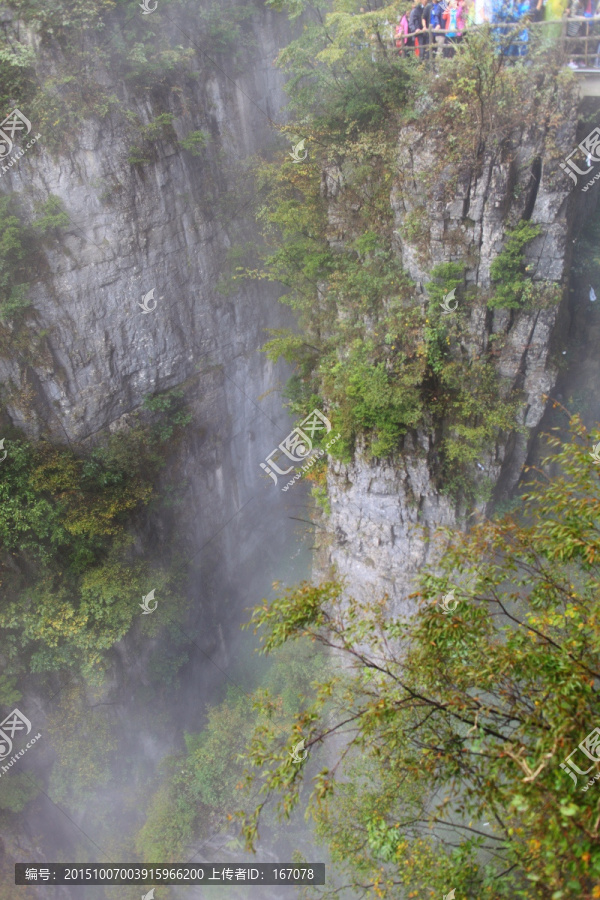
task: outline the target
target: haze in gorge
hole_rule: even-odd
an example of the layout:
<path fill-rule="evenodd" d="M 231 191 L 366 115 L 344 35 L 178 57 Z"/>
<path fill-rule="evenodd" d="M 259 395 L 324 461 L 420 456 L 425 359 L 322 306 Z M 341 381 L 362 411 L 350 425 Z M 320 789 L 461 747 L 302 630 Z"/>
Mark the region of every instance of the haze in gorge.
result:
<path fill-rule="evenodd" d="M 0 10 L 0 900 L 160 900 L 320 898 L 407 900 L 589 900 L 600 897 L 600 485 L 600 252 L 600 18 L 592 0 L 443 0 L 424 3 L 329 0 L 7 0 Z"/>

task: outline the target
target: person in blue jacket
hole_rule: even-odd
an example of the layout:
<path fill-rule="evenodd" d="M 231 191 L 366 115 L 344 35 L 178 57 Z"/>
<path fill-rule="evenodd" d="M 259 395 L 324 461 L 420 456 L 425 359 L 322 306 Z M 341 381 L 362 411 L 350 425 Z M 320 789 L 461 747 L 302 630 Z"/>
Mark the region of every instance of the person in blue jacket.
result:
<path fill-rule="evenodd" d="M 530 21 L 535 20 L 536 10 L 535 0 L 517 0 L 516 7 L 517 21 L 526 25 Z M 526 26 L 518 37 L 519 43 L 517 46 L 517 56 L 526 56 L 528 47 L 529 32 Z"/>
<path fill-rule="evenodd" d="M 440 0 L 436 0 L 430 12 L 430 24 L 433 32 L 432 37 L 434 48 L 432 48 L 432 54 L 436 55 L 443 51 L 445 40 L 445 35 L 444 30 L 445 26 L 443 16 L 445 9 L 443 4 Z"/>

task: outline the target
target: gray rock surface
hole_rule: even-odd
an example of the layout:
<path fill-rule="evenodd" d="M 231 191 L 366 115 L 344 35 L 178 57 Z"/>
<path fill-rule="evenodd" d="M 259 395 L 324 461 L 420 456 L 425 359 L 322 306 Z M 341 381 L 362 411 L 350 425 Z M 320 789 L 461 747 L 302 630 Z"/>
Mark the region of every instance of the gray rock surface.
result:
<path fill-rule="evenodd" d="M 274 58 L 291 39 L 285 17 L 263 9 L 244 24 L 253 34 L 254 46 L 242 60 L 214 54 L 198 24 L 188 18 L 173 25 L 173 45 L 207 48 L 192 60 L 199 77 L 185 79 L 185 90 L 155 92 L 132 86 L 100 68 L 96 77 L 145 123 L 170 110 L 175 134 L 151 141 L 148 164 L 128 163 L 132 145 L 139 141 L 121 110 L 100 120 L 84 119 L 79 132 L 51 153 L 44 145 L 45 136 L 0 179 L 0 191 L 14 194 L 27 222 L 39 215 L 36 204 L 57 195 L 73 223 L 42 239 L 43 264 L 28 292 L 33 308 L 25 319 L 33 343 L 46 332 L 29 359 L 15 350 L 0 358 L 0 374 L 9 420 L 31 436 L 83 444 L 126 425 L 148 394 L 183 385 L 193 414 L 193 431 L 171 463 L 172 474 L 190 482 L 190 495 L 182 516 L 188 519 L 190 547 L 200 548 L 253 497 L 264 497 L 266 524 L 280 522 L 285 498 L 262 473 L 258 463 L 287 435 L 291 426 L 278 392 L 288 376 L 286 367 L 273 365 L 260 350 L 269 329 L 291 324 L 291 313 L 278 302 L 275 287 L 247 281 L 223 294 L 218 289 L 229 249 L 255 237 L 251 200 L 256 190 L 247 176 L 248 157 L 281 140 L 272 124 L 285 121 L 283 79 Z M 264 536 L 252 526 L 257 514 L 252 505 L 216 542 L 234 572 L 241 558 L 259 559 Z M 211 136 L 199 157 L 181 149 L 175 141 L 200 128 Z M 59 69 L 59 58 L 48 51 L 40 55 L 40 70 Z M 145 314 L 139 306 L 151 290 L 156 308 Z M 240 552 L 231 554 L 231 542 Z"/>
<path fill-rule="evenodd" d="M 561 176 L 557 161 L 575 145 L 576 117 L 569 128 L 564 128 L 559 139 L 535 134 L 525 124 L 508 162 L 484 150 L 479 170 L 460 175 L 454 195 L 444 189 L 452 171 L 443 169 L 433 190 L 425 191 L 418 174 L 432 169 L 442 152 L 434 137 L 408 125 L 399 138 L 398 178 L 389 201 L 394 212 L 398 254 L 404 267 L 420 289 L 423 307 L 427 303 L 424 287 L 435 264 L 467 260 L 466 284 L 476 286 L 483 297 L 490 288 L 490 264 L 503 248 L 505 231 L 524 217 L 541 226 L 541 234 L 526 246 L 526 259 L 532 280 L 554 282 L 562 289 L 570 257 L 571 237 L 581 215 L 582 195 L 571 194 L 572 181 Z M 435 531 L 442 526 L 464 527 L 485 512 L 486 504 L 468 510 L 438 492 L 432 475 L 436 435 L 421 431 L 407 436 L 399 456 L 387 461 L 366 459 L 359 446 L 351 465 L 332 461 L 327 475 L 331 509 L 328 561 L 352 583 L 349 592 L 363 600 L 388 592 L 394 612 L 405 614 L 415 608 L 408 596 L 415 588 L 415 577 L 424 565 L 433 564 L 443 545 Z M 495 484 L 497 499 L 506 496 L 519 480 L 533 434 L 540 421 L 558 373 L 550 354 L 553 338 L 557 348 L 565 334 L 556 327 L 566 301 L 535 311 L 487 310 L 483 301 L 471 309 L 469 353 L 473 359 L 487 351 L 491 336 L 503 338 L 492 352 L 498 372 L 505 380 L 505 391 L 518 387 L 524 396 L 517 422 L 526 432 L 504 435 L 482 456 L 476 477 Z M 406 214 L 418 208 L 426 232 L 418 242 L 406 240 L 402 227 Z M 342 242 L 343 229 L 332 192 L 332 240 Z"/>
<path fill-rule="evenodd" d="M 226 297 L 216 291 L 228 248 L 253 233 L 247 216 L 238 209 L 253 190 L 241 191 L 244 159 L 275 141 L 271 118 L 285 103 L 281 75 L 273 64 L 279 48 L 288 42 L 279 17 L 266 11 L 254 24 L 256 48 L 244 71 L 234 78 L 226 76 L 227 58 L 220 54 L 214 65 L 199 53 L 196 61 L 200 77 L 187 80 L 185 101 L 172 91 L 167 109 L 174 114 L 173 126 L 178 141 L 192 130 L 203 129 L 212 137 L 200 157 L 180 149 L 172 138 L 153 140 L 154 159 L 140 167 L 128 163 L 133 134 L 122 114 L 83 123 L 75 141 L 67 139 L 58 154 L 46 151 L 43 138 L 0 179 L 0 191 L 17 193 L 20 208 L 32 219 L 35 203 L 58 195 L 73 224 L 44 241 L 45 272 L 29 291 L 34 310 L 28 321 L 32 336 L 46 329 L 45 351 L 29 366 L 16 354 L 0 360 L 0 380 L 12 388 L 7 410 L 12 421 L 30 434 L 84 440 L 138 408 L 145 395 L 178 385 L 204 367 L 248 357 L 234 366 L 252 398 L 274 386 L 272 366 L 256 350 L 264 340 L 264 328 L 279 326 L 285 316 L 272 290 L 251 286 Z M 110 86 L 145 123 L 166 110 L 151 101 L 144 87 L 136 91 L 118 81 Z M 239 388 L 224 380 L 219 420 L 239 413 Z M 204 42 L 188 20 L 178 38 L 186 45 Z M 157 308 L 145 315 L 138 305 L 152 288 Z M 110 73 L 101 71 L 98 80 L 110 80 Z M 274 410 L 275 404 L 268 398 L 264 404 Z"/>
<path fill-rule="evenodd" d="M 260 350 L 269 329 L 291 324 L 290 312 L 278 303 L 276 289 L 250 281 L 228 293 L 217 290 L 229 247 L 255 237 L 250 202 L 254 189 L 247 181 L 248 156 L 280 140 L 270 122 L 285 120 L 283 77 L 273 64 L 279 49 L 290 41 L 283 17 L 259 8 L 246 27 L 254 30 L 255 47 L 237 70 L 223 53 L 213 62 L 200 53 L 196 61 L 200 77 L 187 79 L 184 102 L 179 91 L 166 92 L 176 137 L 154 140 L 149 163 L 135 166 L 127 162 L 135 138 L 125 116 L 115 113 L 99 121 L 88 119 L 52 153 L 42 138 L 0 178 L 0 193 L 15 193 L 25 220 L 30 222 L 50 194 L 58 196 L 73 223 L 42 239 L 42 266 L 32 270 L 31 309 L 25 316 L 33 350 L 27 358 L 14 345 L 0 360 L 7 419 L 33 437 L 42 436 L 59 443 L 86 444 L 126 426 L 149 394 L 182 385 L 194 420 L 172 453 L 164 476 L 170 488 L 186 485 L 184 503 L 175 510 L 186 545 L 176 548 L 186 572 L 191 604 L 188 639 L 196 643 L 180 693 L 172 698 L 169 721 L 157 721 L 140 709 L 137 692 L 153 645 L 133 630 L 116 648 L 113 670 L 107 674 L 106 691 L 118 682 L 120 738 L 134 741 L 130 757 L 149 764 L 175 748 L 183 732 L 201 728 L 207 702 L 214 698 L 237 648 L 239 623 L 269 590 L 272 579 L 289 575 L 295 523 L 288 519 L 288 506 L 304 501 L 300 486 L 291 501 L 264 476 L 259 464 L 292 429 L 278 392 L 288 375 L 286 367 L 273 365 Z M 47 859 L 80 845 L 82 831 L 99 839 L 97 811 L 94 804 L 77 814 L 77 827 L 53 809 L 31 812 L 30 833 L 43 834 Z M 98 79 L 146 124 L 165 110 L 165 98 L 122 82 L 110 72 L 98 71 Z M 211 137 L 200 157 L 181 149 L 174 141 L 203 128 Z M 202 45 L 202 36 L 187 20 L 173 44 Z M 40 70 L 58 69 L 58 61 L 49 53 L 40 55 Z M 156 308 L 145 314 L 138 304 L 153 289 Z M 116 823 L 128 800 L 115 796 L 111 815 Z M 165 527 L 158 516 L 150 523 L 160 538 Z M 45 857 L 30 841 L 32 859 Z M 40 712 L 35 723 L 44 728 Z M 41 756 L 31 764 L 44 766 Z"/>

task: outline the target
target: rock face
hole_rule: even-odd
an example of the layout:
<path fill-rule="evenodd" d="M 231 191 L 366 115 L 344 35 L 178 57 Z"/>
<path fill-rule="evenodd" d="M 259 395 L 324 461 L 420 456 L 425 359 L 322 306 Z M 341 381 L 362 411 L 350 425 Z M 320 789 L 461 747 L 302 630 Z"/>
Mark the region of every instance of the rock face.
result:
<path fill-rule="evenodd" d="M 395 218 L 397 249 L 404 267 L 419 287 L 425 305 L 424 286 L 433 267 L 442 262 L 467 261 L 466 284 L 476 286 L 482 298 L 490 288 L 490 263 L 502 249 L 507 228 L 526 218 L 542 227 L 539 236 L 526 246 L 526 260 L 532 280 L 554 282 L 562 295 L 571 255 L 572 237 L 584 213 L 583 195 L 559 170 L 558 161 L 576 146 L 576 115 L 569 126 L 556 135 L 537 134 L 525 124 L 505 157 L 484 149 L 479 166 L 459 175 L 455 193 L 450 197 L 444 186 L 453 173 L 444 168 L 432 190 L 424 190 L 418 173 L 430 171 L 442 152 L 434 137 L 408 126 L 400 135 L 397 180 L 390 199 Z M 414 577 L 423 566 L 434 561 L 441 547 L 433 535 L 439 526 L 466 526 L 471 515 L 485 512 L 485 503 L 468 510 L 438 492 L 432 474 L 437 435 L 421 431 L 406 436 L 401 452 L 392 461 L 367 460 L 359 448 L 350 466 L 334 462 L 329 466 L 328 485 L 331 507 L 329 560 L 351 583 L 351 594 L 364 599 L 387 591 L 395 613 L 409 613 L 413 605 L 406 597 L 414 587 Z M 531 438 L 540 421 L 558 373 L 552 354 L 562 353 L 568 304 L 564 301 L 534 311 L 488 310 L 484 302 L 476 304 L 471 311 L 469 356 L 478 357 L 494 346 L 493 359 L 507 389 L 518 388 L 523 399 L 518 419 L 525 431 L 503 436 L 480 461 L 477 478 L 495 486 L 494 499 L 504 498 L 517 483 L 526 459 Z M 418 242 L 407 241 L 402 226 L 407 216 L 418 209 L 423 231 Z"/>
<path fill-rule="evenodd" d="M 278 303 L 275 289 L 250 283 L 219 292 L 228 248 L 253 238 L 252 197 L 256 189 L 245 175 L 247 157 L 268 147 L 277 137 L 271 120 L 284 121 L 283 77 L 273 64 L 278 52 L 291 39 L 283 18 L 259 7 L 244 28 L 253 31 L 254 47 L 237 69 L 224 53 L 215 57 L 193 21 L 169 19 L 173 46 L 206 47 L 196 58 L 197 77 L 185 79 L 185 91 L 137 92 L 108 71 L 98 71 L 98 80 L 145 124 L 167 111 L 173 114 L 172 130 L 153 140 L 147 164 L 128 163 L 135 138 L 123 112 L 87 121 L 51 154 L 32 115 L 32 132 L 42 138 L 0 178 L 0 192 L 15 194 L 25 222 L 35 217 L 38 203 L 55 194 L 73 223 L 43 238 L 40 269 L 32 274 L 25 326 L 36 348 L 24 356 L 16 342 L 0 359 L 6 418 L 31 436 L 82 445 L 124 426 L 149 394 L 182 385 L 194 420 L 168 463 L 167 481 L 188 485 L 185 502 L 176 512 L 187 543 L 179 551 L 186 562 L 191 600 L 189 639 L 199 650 L 187 665 L 183 689 L 170 702 L 170 721 L 154 721 L 140 710 L 136 694 L 152 644 L 133 632 L 117 648 L 114 671 L 106 676 L 109 688 L 116 678 L 122 724 L 114 726 L 121 739 L 131 733 L 131 721 L 138 721 L 131 755 L 152 764 L 177 746 L 183 732 L 200 729 L 207 705 L 232 658 L 238 623 L 267 592 L 274 577 L 299 580 L 288 561 L 295 525 L 287 518 L 288 499 L 262 473 L 259 464 L 291 430 L 278 393 L 289 372 L 259 353 L 269 329 L 290 325 L 290 313 Z M 46 858 L 56 857 L 61 846 L 76 846 L 79 834 L 33 809 L 28 827 L 32 834 L 43 833 Z M 211 136 L 197 157 L 176 143 L 197 129 Z M 41 72 L 60 69 L 59 57 L 48 51 L 39 56 Z M 78 824 L 97 837 L 92 808 L 78 816 Z M 43 712 L 37 711 L 36 727 L 44 728 Z M 147 313 L 139 306 L 152 290 Z M 295 502 L 302 502 L 302 487 L 296 488 Z M 32 858 L 44 859 L 44 853 L 31 851 Z M 11 14 L 4 10 L 4 24 L 11 22 Z M 163 523 L 153 523 L 160 536 Z"/>
<path fill-rule="evenodd" d="M 359 454 L 349 466 L 333 461 L 329 467 L 328 484 L 331 512 L 329 524 L 334 541 L 329 558 L 340 574 L 349 579 L 351 594 L 364 601 L 374 594 L 388 593 L 396 613 L 409 612 L 410 604 L 405 597 L 410 591 L 414 575 L 427 563 L 435 560 L 436 546 L 428 541 L 435 527 L 455 524 L 457 520 L 456 510 L 449 498 L 439 495 L 434 489 L 428 464 L 429 438 L 425 433 L 406 437 L 402 454 L 390 462 L 368 461 Z"/>
<path fill-rule="evenodd" d="M 259 9 L 244 25 L 253 35 L 253 46 L 242 62 L 212 50 L 195 19 L 173 10 L 165 22 L 173 48 L 179 44 L 198 50 L 190 65 L 197 71 L 170 90 L 137 90 L 99 66 L 96 80 L 120 99 L 119 112 L 84 121 L 79 132 L 50 153 L 44 146 L 46 134 L 0 178 L 0 191 L 14 194 L 25 221 L 34 219 L 38 203 L 53 195 L 59 197 L 72 223 L 42 238 L 42 266 L 32 277 L 26 325 L 32 343 L 44 332 L 37 349 L 26 356 L 16 347 L 0 358 L 0 373 L 8 419 L 31 436 L 72 443 L 92 441 L 104 431 L 123 427 L 149 394 L 181 385 L 185 388 L 195 427 L 171 467 L 174 474 L 192 484 L 183 516 L 189 520 L 189 541 L 195 550 L 211 540 L 245 503 L 270 486 L 263 511 L 280 520 L 285 499 L 262 474 L 258 464 L 291 428 L 277 392 L 287 371 L 271 364 L 260 350 L 269 329 L 290 324 L 290 313 L 278 303 L 275 289 L 250 283 L 220 292 L 228 249 L 253 237 L 252 200 L 256 188 L 245 175 L 248 157 L 272 144 L 277 136 L 272 119 L 283 121 L 286 98 L 274 58 L 290 37 L 284 17 Z M 212 546 L 234 578 L 242 558 L 255 559 L 264 541 L 252 504 Z M 173 115 L 172 126 L 152 139 L 146 164 L 128 162 L 137 134 L 129 124 L 134 112 L 144 125 L 166 112 Z M 199 129 L 210 136 L 199 156 L 187 151 L 177 142 Z M 59 54 L 47 49 L 38 55 L 42 72 L 62 68 Z M 140 307 L 145 296 L 150 313 Z"/>
<path fill-rule="evenodd" d="M 198 79 L 187 79 L 185 94 L 172 92 L 158 110 L 142 88 L 137 95 L 119 81 L 110 86 L 144 124 L 165 111 L 174 114 L 172 134 L 153 140 L 153 159 L 141 166 L 129 163 L 133 133 L 123 115 L 85 122 L 75 141 L 66 141 L 56 156 L 44 150 L 44 137 L 1 178 L 0 190 L 18 193 L 20 207 L 33 216 L 34 201 L 59 196 L 73 224 L 44 243 L 46 270 L 28 293 L 35 311 L 27 323 L 32 335 L 46 329 L 45 353 L 28 366 L 17 354 L 0 360 L 0 379 L 12 388 L 7 408 L 12 422 L 34 435 L 81 440 L 110 426 L 139 406 L 145 395 L 177 385 L 207 366 L 229 363 L 255 398 L 274 384 L 269 364 L 255 352 L 264 340 L 263 328 L 277 326 L 283 314 L 271 293 L 263 289 L 242 290 L 226 298 L 216 290 L 229 246 L 248 236 L 248 225 L 231 196 L 240 186 L 243 159 L 274 141 L 270 117 L 285 104 L 281 78 L 272 61 L 286 40 L 276 15 L 264 13 L 261 22 L 254 21 L 256 48 L 247 70 L 234 80 L 223 69 L 228 63 L 220 55 L 214 65 L 198 52 Z M 181 149 L 175 141 L 200 128 L 211 136 L 200 157 Z M 241 391 L 223 379 L 220 419 L 227 418 L 239 404 L 232 398 Z M 201 46 L 204 39 L 188 19 L 179 30 L 179 42 Z M 157 308 L 145 315 L 139 304 L 152 289 Z M 99 72 L 98 79 L 105 82 L 110 73 Z"/>

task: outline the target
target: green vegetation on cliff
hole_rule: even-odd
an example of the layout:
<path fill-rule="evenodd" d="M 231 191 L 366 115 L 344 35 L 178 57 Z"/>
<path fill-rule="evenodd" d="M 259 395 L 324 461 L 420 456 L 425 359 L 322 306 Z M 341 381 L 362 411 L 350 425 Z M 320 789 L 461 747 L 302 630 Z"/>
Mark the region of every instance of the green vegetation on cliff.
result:
<path fill-rule="evenodd" d="M 185 570 L 177 550 L 163 540 L 159 549 L 152 533 L 150 512 L 168 522 L 168 506 L 178 499 L 174 487 L 158 492 L 159 475 L 190 419 L 184 407 L 183 392 L 175 390 L 146 398 L 144 412 L 132 417 L 128 426 L 97 441 L 93 447 L 55 445 L 45 440 L 27 440 L 17 429 L 4 427 L 6 457 L 0 464 L 0 628 L 2 632 L 2 673 L 0 677 L 0 704 L 8 710 L 21 699 L 21 688 L 30 696 L 32 691 L 47 699 L 44 730 L 55 750 L 48 782 L 43 785 L 51 799 L 80 815 L 114 780 L 121 749 L 114 735 L 114 714 L 107 690 L 115 670 L 114 646 L 138 624 L 147 639 L 161 635 L 161 643 L 151 655 L 148 666 L 157 716 L 160 712 L 160 690 L 173 680 L 173 661 L 177 668 L 186 661 L 185 637 L 177 625 L 184 613 Z M 29 775 L 11 774 L 0 779 L 0 827 L 6 835 L 19 830 L 15 818 L 43 787 Z M 152 590 L 156 591 L 163 611 L 147 617 L 140 614 L 140 601 Z M 60 213 L 52 203 L 44 210 L 49 228 Z"/>
<path fill-rule="evenodd" d="M 160 590 L 164 598 L 178 596 L 167 570 L 160 564 L 152 565 L 135 550 L 132 528 L 144 508 L 156 499 L 155 483 L 165 457 L 160 445 L 187 421 L 178 396 L 162 398 L 162 415 L 156 425 L 139 424 L 116 434 L 88 453 L 42 441 L 32 442 L 16 435 L 6 440 L 0 480 L 0 585 L 2 589 L 0 612 L 6 675 L 68 669 L 93 681 L 102 678 L 105 653 L 126 634 L 138 612 L 140 599 L 152 588 Z M 157 409 L 157 398 L 148 404 Z"/>
<path fill-rule="evenodd" d="M 253 812 L 243 815 L 246 838 L 255 842 L 264 803 L 273 802 L 288 816 L 307 787 L 304 770 L 290 761 L 289 751 L 300 734 L 312 752 L 325 747 L 324 767 L 312 776 L 310 810 L 340 872 L 320 896 L 334 898 L 339 883 L 355 886 L 371 898 L 439 898 L 454 887 L 456 896 L 481 900 L 578 900 L 600 896 L 599 784 L 586 786 L 598 767 L 577 748 L 598 724 L 600 664 L 600 531 L 600 490 L 597 467 L 589 451 L 600 432 L 588 434 L 578 418 L 572 418 L 570 440 L 550 439 L 557 452 L 545 462 L 561 473 L 550 479 L 544 471 L 523 499 L 522 517 L 482 523 L 468 534 L 448 533 L 449 544 L 436 574 L 423 573 L 419 613 L 408 619 L 392 615 L 384 598 L 363 604 L 343 596 L 340 584 L 302 585 L 254 611 L 252 620 L 263 636 L 265 653 L 307 637 L 337 651 L 342 662 L 328 677 L 315 680 L 316 700 L 298 715 L 285 740 L 258 722 L 247 756 L 247 784 L 260 795 Z M 574 763 L 590 775 L 571 777 L 560 766 L 575 751 Z M 451 591 L 447 614 L 439 602 Z M 598 760 L 597 745 L 589 744 L 591 758 Z"/>
<path fill-rule="evenodd" d="M 17 316 L 30 305 L 26 295 L 28 274 L 31 270 L 31 254 L 33 242 L 19 217 L 15 212 L 13 197 L 3 195 L 0 199 L 0 321 L 4 322 Z"/>
<path fill-rule="evenodd" d="M 389 46 L 389 31 L 399 12 L 396 3 L 359 15 L 355 3 L 311 4 L 273 0 L 272 7 L 307 16 L 302 35 L 280 53 L 279 62 L 291 79 L 287 86 L 293 119 L 282 131 L 294 145 L 302 137 L 309 156 L 298 163 L 287 153 L 257 168 L 261 202 L 258 214 L 266 244 L 261 266 L 239 270 L 241 275 L 272 280 L 285 286 L 283 301 L 296 311 L 301 332 L 275 331 L 265 348 L 272 360 L 282 357 L 298 366 L 289 390 L 293 411 L 302 416 L 316 401 L 325 405 L 343 436 L 333 453 L 347 459 L 358 445 L 375 457 L 392 456 L 402 449 L 403 435 L 418 428 L 437 435 L 435 466 L 439 487 L 469 502 L 482 498 L 485 486 L 474 487 L 474 464 L 503 434 L 518 429 L 519 392 L 512 393 L 498 372 L 493 343 L 479 351 L 473 323 L 483 321 L 486 307 L 530 311 L 559 301 L 560 287 L 529 278 L 525 251 L 541 230 L 526 220 L 507 224 L 505 246 L 492 264 L 490 289 L 476 289 L 464 274 L 478 263 L 463 231 L 443 234 L 450 260 L 434 267 L 429 260 L 430 212 L 414 198 L 435 196 L 440 205 L 456 199 L 458 185 L 482 169 L 484 153 L 501 162 L 517 139 L 524 119 L 557 128 L 570 111 L 568 81 L 550 50 L 531 45 L 527 64 L 508 65 L 487 29 L 468 35 L 454 59 L 438 59 L 432 68 L 401 58 Z M 424 291 L 407 277 L 395 234 L 397 227 L 429 275 Z M 426 138 L 433 144 L 424 170 L 410 167 L 411 144 Z M 454 289 L 457 312 L 445 316 L 439 303 Z M 418 192 L 403 190 L 407 182 L 418 184 Z"/>
<path fill-rule="evenodd" d="M 143 132 L 144 124 L 138 120 L 139 106 L 130 107 L 131 95 L 145 95 L 144 105 L 157 111 L 158 116 L 172 116 L 174 108 L 190 125 L 189 86 L 211 64 L 205 53 L 226 59 L 229 76 L 237 75 L 245 53 L 254 44 L 250 21 L 256 11 L 253 5 L 242 7 L 226 3 L 208 2 L 199 7 L 195 0 L 161 0 L 157 15 L 142 15 L 139 0 L 9 0 L 5 5 L 14 17 L 5 20 L 0 38 L 0 110 L 10 111 L 15 105 L 21 108 L 38 131 L 42 132 L 45 149 L 60 150 L 91 116 L 102 121 L 111 115 L 113 123 L 121 119 L 121 125 L 134 139 L 159 140 L 164 134 Z M 181 144 L 197 156 L 208 134 L 201 129 L 188 129 Z M 117 91 L 106 86 L 108 73 L 123 80 L 126 90 Z M 146 152 L 130 153 L 132 164 L 148 163 L 152 157 Z M 43 79 L 37 73 L 47 64 Z"/>
<path fill-rule="evenodd" d="M 289 736 L 294 717 L 306 708 L 314 694 L 312 684 L 315 678 L 326 670 L 322 649 L 306 640 L 285 648 L 273 656 L 269 669 L 255 688 L 246 693 L 229 685 L 224 701 L 208 708 L 205 725 L 198 734 L 185 734 L 186 753 L 167 757 L 162 763 L 156 786 L 146 810 L 146 820 L 136 837 L 136 851 L 142 860 L 160 859 L 174 861 L 182 859 L 194 844 L 231 829 L 231 822 L 243 798 L 248 813 L 258 797 L 256 790 L 251 797 L 245 797 L 242 791 L 247 748 L 255 725 L 259 722 L 269 740 L 283 741 Z M 305 834 L 301 823 L 295 822 L 286 829 L 287 848 L 298 850 Z M 265 810 L 267 827 L 277 828 L 277 819 Z M 303 736 L 297 733 L 295 745 Z"/>

